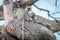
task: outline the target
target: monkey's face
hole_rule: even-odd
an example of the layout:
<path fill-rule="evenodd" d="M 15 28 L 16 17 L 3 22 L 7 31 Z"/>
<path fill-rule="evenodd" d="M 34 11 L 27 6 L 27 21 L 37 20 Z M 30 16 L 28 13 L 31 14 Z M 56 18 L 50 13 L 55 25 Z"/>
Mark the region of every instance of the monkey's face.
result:
<path fill-rule="evenodd" d="M 32 8 L 28 8 L 28 11 L 32 10 L 30 9 Z"/>
<path fill-rule="evenodd" d="M 29 7 L 28 5 L 26 8 L 28 11 L 28 13 L 31 9 L 30 5 Z"/>

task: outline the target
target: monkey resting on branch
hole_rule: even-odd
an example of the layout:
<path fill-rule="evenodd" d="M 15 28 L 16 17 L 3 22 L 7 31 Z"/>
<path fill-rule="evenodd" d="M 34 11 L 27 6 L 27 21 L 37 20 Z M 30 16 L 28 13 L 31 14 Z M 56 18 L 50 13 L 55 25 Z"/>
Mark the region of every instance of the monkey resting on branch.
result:
<path fill-rule="evenodd" d="M 5 19 L 6 21 L 8 21 L 6 26 L 6 25 L 2 27 L 1 33 L 6 40 L 10 40 L 10 35 L 13 35 L 13 36 L 18 38 L 18 40 L 20 40 L 21 39 L 21 36 L 22 34 L 21 33 L 23 32 L 21 31 L 22 29 L 21 28 L 22 28 L 22 24 L 21 24 L 21 21 L 16 21 L 13 15 L 14 15 L 13 11 L 12 11 L 13 9 L 10 9 L 10 7 L 13 7 L 13 5 L 11 4 L 11 2 L 5 5 L 5 4 L 3 4 L 4 5 L 4 12 L 6 13 L 4 15 L 6 17 L 10 18 L 10 20 Z M 33 22 L 28 22 L 26 21 L 24 22 L 25 25 L 24 25 L 24 40 L 56 40 L 55 37 L 52 31 L 43 26 L 36 23 L 33 23 Z M 12 1 L 12 0 L 9 1 Z M 9 6 L 11 6 L 9 7 Z M 9 5 L 8 4 L 9 4 Z M 10 4 L 11 4 L 11 5 Z M 7 15 L 6 14 L 7 14 Z"/>

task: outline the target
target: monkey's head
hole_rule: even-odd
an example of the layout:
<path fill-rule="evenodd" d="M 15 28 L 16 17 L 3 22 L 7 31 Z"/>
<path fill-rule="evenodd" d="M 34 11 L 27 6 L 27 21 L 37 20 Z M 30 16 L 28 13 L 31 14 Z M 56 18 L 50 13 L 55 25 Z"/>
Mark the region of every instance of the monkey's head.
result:
<path fill-rule="evenodd" d="M 27 10 L 29 12 L 31 10 L 31 6 L 28 6 L 24 9 Z"/>

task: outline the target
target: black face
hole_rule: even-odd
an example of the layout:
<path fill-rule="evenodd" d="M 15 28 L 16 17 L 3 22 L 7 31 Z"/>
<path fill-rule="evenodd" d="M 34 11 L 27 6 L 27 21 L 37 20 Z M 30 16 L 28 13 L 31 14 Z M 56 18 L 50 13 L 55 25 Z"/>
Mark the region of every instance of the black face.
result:
<path fill-rule="evenodd" d="M 30 9 L 32 8 L 28 8 L 28 11 L 32 10 Z"/>

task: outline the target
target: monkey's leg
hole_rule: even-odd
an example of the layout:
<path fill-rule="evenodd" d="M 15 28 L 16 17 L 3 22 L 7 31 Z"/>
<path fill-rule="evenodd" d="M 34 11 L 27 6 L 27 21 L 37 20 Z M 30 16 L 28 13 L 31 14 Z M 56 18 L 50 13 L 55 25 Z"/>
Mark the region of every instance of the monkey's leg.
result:
<path fill-rule="evenodd" d="M 22 19 L 22 40 L 24 40 L 24 19 Z"/>

